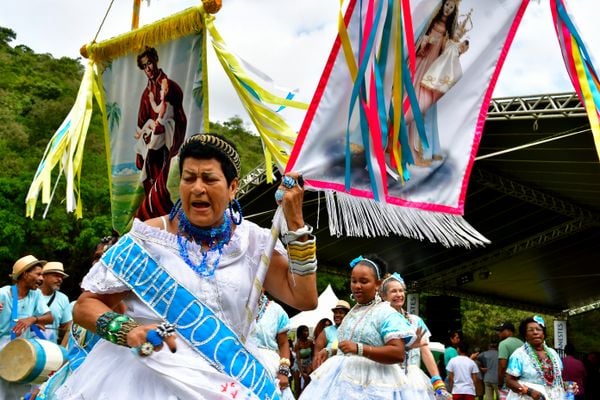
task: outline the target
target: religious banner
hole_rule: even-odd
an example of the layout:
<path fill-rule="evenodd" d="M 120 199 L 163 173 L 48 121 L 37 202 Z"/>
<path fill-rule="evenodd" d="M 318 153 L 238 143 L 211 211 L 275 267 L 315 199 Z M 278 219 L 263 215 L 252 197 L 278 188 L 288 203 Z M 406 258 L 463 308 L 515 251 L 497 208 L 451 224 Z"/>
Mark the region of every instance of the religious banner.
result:
<path fill-rule="evenodd" d="M 505 0 L 497 2 L 484 2 L 475 0 L 365 1 L 351 0 L 339 25 L 340 30 L 285 170 L 301 171 L 309 189 L 323 191 L 326 195 L 331 233 L 336 235 L 373 236 L 395 234 L 442 243 L 447 246 L 481 244 L 488 242 L 462 218 L 469 176 L 473 165 L 494 86 L 507 52 L 527 4 L 528 0 Z"/>
<path fill-rule="evenodd" d="M 270 78 L 259 70 L 238 59 L 228 48 L 215 26 L 213 13 L 218 11 L 221 3 L 208 1 L 204 5 L 193 7 L 156 22 L 100 43 L 93 42 L 82 47 L 82 55 L 88 59 L 83 79 L 74 106 L 50 141 L 26 197 L 26 216 L 33 217 L 40 192 L 43 204 L 50 204 L 56 187 L 52 188 L 53 168 L 61 166 L 55 182 L 64 174 L 66 182 L 66 209 L 81 218 L 82 212 L 79 185 L 85 140 L 93 109 L 93 99 L 98 103 L 104 125 L 109 173 L 113 228 L 120 233 L 126 231 L 134 218 L 144 220 L 169 213 L 178 196 L 179 175 L 176 155 L 185 138 L 193 134 L 208 130 L 208 84 L 206 62 L 207 36 L 209 35 L 217 57 L 260 135 L 266 162 L 284 166 L 296 134 L 277 112 L 286 106 L 305 110 L 307 105 L 292 99 L 294 93 L 288 92 L 282 97 L 262 87 Z"/>
<path fill-rule="evenodd" d="M 133 215 L 143 220 L 169 213 L 178 194 L 177 187 L 169 189 L 167 183 L 172 160 L 176 156 L 184 138 L 203 130 L 202 34 L 193 34 L 159 45 L 147 45 L 139 51 L 133 51 L 110 62 L 103 74 L 110 142 L 110 158 L 112 174 L 111 195 L 113 220 L 116 226 L 125 227 Z"/>

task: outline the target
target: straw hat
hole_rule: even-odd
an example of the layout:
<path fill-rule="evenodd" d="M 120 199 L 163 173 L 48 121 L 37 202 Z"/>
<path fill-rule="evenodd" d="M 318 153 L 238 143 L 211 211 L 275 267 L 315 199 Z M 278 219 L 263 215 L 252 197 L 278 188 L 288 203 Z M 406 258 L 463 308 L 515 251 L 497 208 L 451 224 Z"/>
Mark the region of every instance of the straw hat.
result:
<path fill-rule="evenodd" d="M 337 309 L 343 309 L 347 311 L 349 311 L 351 307 L 350 308 L 350 304 L 347 301 L 343 300 L 339 300 L 335 306 L 332 310 L 333 311 Z"/>
<path fill-rule="evenodd" d="M 65 278 L 69 276 L 64 272 L 64 268 L 62 263 L 61 262 L 51 261 L 53 262 L 49 262 L 43 267 L 42 274 L 52 273 L 56 273 L 61 275 Z"/>
<path fill-rule="evenodd" d="M 44 260 L 38 260 L 35 256 L 31 255 L 27 255 L 17 260 L 14 264 L 12 272 L 11 277 L 15 280 L 24 272 L 36 265 L 43 266 L 48 262 Z"/>

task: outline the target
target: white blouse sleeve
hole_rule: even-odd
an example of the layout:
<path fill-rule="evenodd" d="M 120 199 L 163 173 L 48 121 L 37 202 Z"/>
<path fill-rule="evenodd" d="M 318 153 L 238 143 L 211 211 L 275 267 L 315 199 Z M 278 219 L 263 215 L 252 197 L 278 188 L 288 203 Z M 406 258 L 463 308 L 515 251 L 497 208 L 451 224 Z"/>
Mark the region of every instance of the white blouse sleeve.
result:
<path fill-rule="evenodd" d="M 102 261 L 97 261 L 92 267 L 83 279 L 81 285 L 82 289 L 98 294 L 103 294 L 118 293 L 127 291 L 130 289 L 116 277 L 113 272 L 108 269 Z"/>

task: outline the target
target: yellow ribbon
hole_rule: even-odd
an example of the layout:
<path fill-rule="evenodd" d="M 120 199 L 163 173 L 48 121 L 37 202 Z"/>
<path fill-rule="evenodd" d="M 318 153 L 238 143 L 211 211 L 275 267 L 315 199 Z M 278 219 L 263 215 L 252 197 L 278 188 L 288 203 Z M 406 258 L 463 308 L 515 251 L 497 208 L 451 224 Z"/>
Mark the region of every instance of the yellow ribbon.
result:
<path fill-rule="evenodd" d="M 37 198 L 41 189 L 42 195 L 42 203 L 47 204 L 52 201 L 51 190 L 52 171 L 60 162 L 66 179 L 66 196 L 67 212 L 74 212 L 79 219 L 82 215 L 82 208 L 80 198 L 80 180 L 85 140 L 92 114 L 93 96 L 98 100 L 103 99 L 102 89 L 96 77 L 97 72 L 92 60 L 86 66 L 83 78 L 74 105 L 65 119 L 48 144 L 29 189 L 26 199 L 26 217 L 34 217 Z M 104 104 L 103 100 L 100 104 L 102 110 Z"/>
<path fill-rule="evenodd" d="M 256 127 L 263 143 L 263 149 L 266 166 L 270 166 L 273 161 L 282 171 L 290 158 L 288 153 L 296 139 L 297 134 L 278 113 L 269 108 L 266 104 L 281 105 L 301 109 L 308 109 L 308 104 L 302 102 L 290 100 L 273 94 L 263 88 L 248 75 L 234 55 L 230 52 L 214 24 L 214 17 L 210 15 L 205 15 L 204 23 L 212 39 L 212 44 L 218 59 L 230 80 L 250 118 Z M 267 182 L 272 182 L 274 178 L 271 168 L 267 167 L 266 172 Z M 248 89 L 249 87 L 259 98 L 258 100 Z"/>
<path fill-rule="evenodd" d="M 584 98 L 585 109 L 588 116 L 598 156 L 600 159 L 600 123 L 598 115 L 598 109 L 596 108 L 590 86 L 580 54 L 578 44 L 575 38 L 571 35 L 571 45 L 573 50 L 572 52 L 576 70 L 580 84 L 582 95 Z"/>

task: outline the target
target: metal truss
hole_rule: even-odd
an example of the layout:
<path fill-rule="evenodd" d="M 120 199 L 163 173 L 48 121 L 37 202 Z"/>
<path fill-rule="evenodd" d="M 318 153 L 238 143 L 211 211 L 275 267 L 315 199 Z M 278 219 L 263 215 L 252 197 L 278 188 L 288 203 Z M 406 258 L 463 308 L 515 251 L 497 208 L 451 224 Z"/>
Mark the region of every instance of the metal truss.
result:
<path fill-rule="evenodd" d="M 447 283 L 448 276 L 458 276 L 462 274 L 475 272 L 496 262 L 502 260 L 507 259 L 525 250 L 548 244 L 586 229 L 592 226 L 591 221 L 582 219 L 569 221 L 564 223 L 494 251 L 446 270 L 435 273 L 418 280 L 418 287 L 424 290 L 429 290 L 434 287 L 441 286 Z"/>
<path fill-rule="evenodd" d="M 472 174 L 472 178 L 480 184 L 499 192 L 529 203 L 552 211 L 562 215 L 577 219 L 586 219 L 592 224 L 600 224 L 600 220 L 596 214 L 586 209 L 554 196 L 545 193 L 507 178 L 492 173 L 481 168 L 474 168 Z"/>
<path fill-rule="evenodd" d="M 266 182 L 266 168 L 264 163 L 263 163 L 257 167 L 241 178 L 238 190 L 238 198 L 241 199 L 256 187 Z M 278 170 L 273 166 L 272 166 L 274 174 Z"/>
<path fill-rule="evenodd" d="M 600 309 L 600 300 L 596 299 L 588 302 L 584 305 L 579 307 L 575 307 L 564 311 L 563 314 L 569 317 L 571 317 L 584 313 L 598 309 Z"/>
<path fill-rule="evenodd" d="M 491 101 L 488 109 L 487 120 L 504 120 L 527 119 L 555 118 L 576 117 L 586 116 L 585 110 L 576 94 L 577 93 L 560 93 L 558 94 L 550 94 L 531 96 L 524 96 L 500 98 L 496 98 Z"/>

